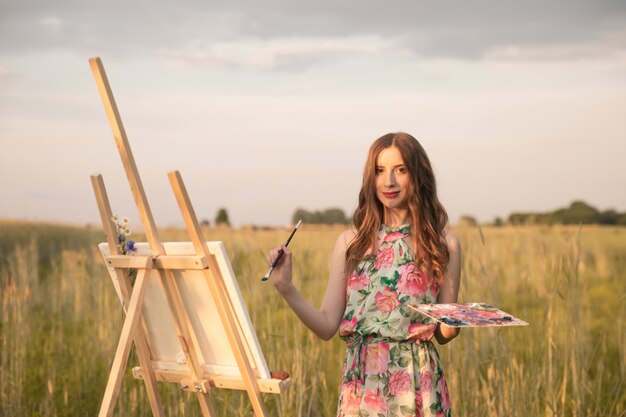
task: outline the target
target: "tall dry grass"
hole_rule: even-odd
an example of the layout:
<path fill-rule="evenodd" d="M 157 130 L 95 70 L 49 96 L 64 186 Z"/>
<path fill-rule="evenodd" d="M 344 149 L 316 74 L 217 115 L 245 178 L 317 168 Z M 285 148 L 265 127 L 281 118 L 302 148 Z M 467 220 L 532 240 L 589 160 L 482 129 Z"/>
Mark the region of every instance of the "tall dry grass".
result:
<path fill-rule="evenodd" d="M 527 328 L 465 329 L 459 338 L 440 349 L 449 382 L 455 416 L 626 416 L 625 380 L 626 366 L 625 304 L 626 285 L 626 228 L 581 227 L 456 229 L 465 250 L 460 300 L 489 302 L 531 323 Z M 92 416 L 98 411 L 123 319 L 121 308 L 95 245 L 104 239 L 100 231 L 59 225 L 0 222 L 0 293 L 2 301 L 0 325 L 0 416 Z M 289 231 L 207 229 L 207 239 L 224 241 L 270 369 L 290 372 L 294 383 L 284 394 L 264 396 L 273 416 L 334 416 L 344 347 L 339 338 L 325 343 L 311 334 L 296 319 L 270 285 L 258 281 L 265 269 L 264 255 L 269 248 L 284 240 Z M 303 227 L 292 243 L 295 259 L 295 280 L 307 297 L 318 304 L 323 294 L 332 248 L 340 229 Z M 118 403 L 118 415 L 147 416 L 151 413 L 142 384 L 127 374 Z M 180 391 L 172 383 L 159 385 L 167 416 L 200 416 L 195 397 Z M 214 396 L 219 415 L 251 415 L 251 409 L 244 393 L 219 389 Z M 162 240 L 189 240 L 184 232 L 177 230 L 162 231 Z"/>
<path fill-rule="evenodd" d="M 458 229 L 465 250 L 462 287 L 460 297 L 464 301 L 487 301 L 532 323 L 528 328 L 466 329 L 460 338 L 444 349 L 459 415 L 518 416 L 624 416 L 626 403 L 624 394 L 626 351 L 624 330 L 626 311 L 624 300 L 626 293 L 626 230 L 616 228 L 578 227 Z"/>

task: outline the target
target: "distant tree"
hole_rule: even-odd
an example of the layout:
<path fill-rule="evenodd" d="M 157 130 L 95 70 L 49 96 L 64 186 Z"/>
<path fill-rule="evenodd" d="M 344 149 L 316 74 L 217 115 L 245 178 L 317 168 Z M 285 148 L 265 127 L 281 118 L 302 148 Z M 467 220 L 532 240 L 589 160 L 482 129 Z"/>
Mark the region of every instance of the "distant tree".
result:
<path fill-rule="evenodd" d="M 599 213 L 598 218 L 598 222 L 601 224 L 610 225 L 614 225 L 618 224 L 619 219 L 620 215 L 619 213 L 612 209 Z"/>
<path fill-rule="evenodd" d="M 459 220 L 459 225 L 468 226 L 477 226 L 478 222 L 477 222 L 476 218 L 470 215 L 462 215 Z"/>
<path fill-rule="evenodd" d="M 546 213 L 541 213 L 533 214 L 533 223 L 539 224 L 552 225 L 558 222 L 558 221 L 554 212 L 548 212 Z"/>
<path fill-rule="evenodd" d="M 524 213 L 511 213 L 508 218 L 508 222 L 513 225 L 522 225 L 526 223 L 526 218 L 527 220 L 528 215 Z"/>
<path fill-rule="evenodd" d="M 303 223 L 312 224 L 347 224 L 349 220 L 342 209 L 338 208 L 329 208 L 322 211 L 309 211 L 298 207 L 292 216 L 292 223 L 296 223 L 301 219 Z"/>
<path fill-rule="evenodd" d="M 496 227 L 500 227 L 504 225 L 504 224 L 503 220 L 499 217 L 496 217 L 494 220 L 493 225 Z"/>
<path fill-rule="evenodd" d="M 304 209 L 300 208 L 296 209 L 296 210 L 292 216 L 292 224 L 296 224 L 298 221 L 302 220 L 303 223 L 311 224 L 311 217 L 312 219 L 311 213 Z"/>
<path fill-rule="evenodd" d="M 210 226 L 210 221 L 207 219 L 205 218 L 201 220 L 200 223 L 201 226 L 208 227 Z"/>
<path fill-rule="evenodd" d="M 520 225 L 519 213 L 512 213 L 508 215 L 507 221 L 508 223 L 515 226 Z"/>
<path fill-rule="evenodd" d="M 215 224 L 218 225 L 225 225 L 230 227 L 230 222 L 227 210 L 224 208 L 219 208 L 215 220 Z"/>
<path fill-rule="evenodd" d="M 339 208 L 328 208 L 322 212 L 320 221 L 325 224 L 346 224 L 348 221 L 344 211 Z"/>
<path fill-rule="evenodd" d="M 599 219 L 599 211 L 595 208 L 583 201 L 575 201 L 567 208 L 557 210 L 553 213 L 556 221 L 563 224 L 588 224 L 597 223 Z"/>

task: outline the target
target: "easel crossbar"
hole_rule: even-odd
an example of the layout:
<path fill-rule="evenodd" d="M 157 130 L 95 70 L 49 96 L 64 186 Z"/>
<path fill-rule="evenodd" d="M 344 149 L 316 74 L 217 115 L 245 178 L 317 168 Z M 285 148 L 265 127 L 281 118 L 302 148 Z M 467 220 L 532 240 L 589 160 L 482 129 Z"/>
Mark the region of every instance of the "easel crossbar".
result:
<path fill-rule="evenodd" d="M 155 257 L 149 256 L 110 255 L 105 258 L 106 264 L 114 268 L 128 269 L 130 268 L 143 269 L 152 268 L 157 269 L 180 270 L 198 270 L 207 269 L 210 265 L 205 255 L 198 256 L 196 255 L 160 255 Z"/>
<path fill-rule="evenodd" d="M 205 372 L 202 376 L 202 380 L 208 382 L 211 387 L 238 390 L 246 390 L 245 384 L 242 378 L 224 375 L 212 375 Z M 154 370 L 157 381 L 176 383 L 180 385 L 185 384 L 189 385 L 189 389 L 183 388 L 189 391 L 194 391 L 191 375 L 183 371 L 168 369 L 156 369 Z M 291 380 L 287 379 L 283 380 L 274 378 L 270 379 L 264 379 L 258 378 L 257 381 L 260 391 L 266 393 L 279 394 L 285 391 L 291 384 Z M 137 379 L 144 379 L 145 375 L 141 367 L 134 367 L 132 370 L 133 376 Z"/>

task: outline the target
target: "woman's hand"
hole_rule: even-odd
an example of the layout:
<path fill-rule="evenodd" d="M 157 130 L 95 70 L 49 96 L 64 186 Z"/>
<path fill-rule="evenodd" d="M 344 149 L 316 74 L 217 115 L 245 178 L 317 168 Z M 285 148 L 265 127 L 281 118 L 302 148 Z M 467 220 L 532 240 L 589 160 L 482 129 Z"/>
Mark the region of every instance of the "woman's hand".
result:
<path fill-rule="evenodd" d="M 419 344 L 420 342 L 424 341 L 428 341 L 432 339 L 434 335 L 437 326 L 433 323 L 427 324 L 419 323 L 419 322 L 410 325 L 408 329 L 409 333 L 407 340 L 409 340 Z"/>
<path fill-rule="evenodd" d="M 285 293 L 292 288 L 292 254 L 285 245 L 280 245 L 270 251 L 268 258 L 268 267 L 272 265 L 274 261 L 279 255 L 282 250 L 283 253 L 278 263 L 274 268 L 270 277 L 274 285 L 280 293 Z"/>

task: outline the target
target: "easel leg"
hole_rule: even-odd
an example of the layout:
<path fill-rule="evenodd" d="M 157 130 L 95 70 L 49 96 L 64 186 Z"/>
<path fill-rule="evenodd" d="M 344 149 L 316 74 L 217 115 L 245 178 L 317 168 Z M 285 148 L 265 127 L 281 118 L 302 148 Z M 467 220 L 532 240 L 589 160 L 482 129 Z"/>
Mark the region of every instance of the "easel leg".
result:
<path fill-rule="evenodd" d="M 209 251 L 201 232 L 187 192 L 179 172 L 173 170 L 168 176 L 195 249 L 197 253 L 205 254 L 209 262 L 209 269 L 204 270 L 206 279 L 217 308 L 220 318 L 224 326 L 228 340 L 236 360 L 256 417 L 267 417 L 269 413 L 266 407 L 243 343 L 242 331 L 236 322 L 237 318 L 218 266 L 214 256 Z"/>
<path fill-rule="evenodd" d="M 160 396 L 158 392 L 157 381 L 153 370 L 148 347 L 145 337 L 141 332 L 136 332 L 134 340 L 141 368 L 144 370 L 144 381 L 146 388 L 148 397 L 151 407 L 153 417 L 165 417 L 163 408 Z"/>
<path fill-rule="evenodd" d="M 202 413 L 203 417 L 218 417 L 212 404 L 210 393 L 205 393 L 199 392 L 197 395 Z"/>
<path fill-rule="evenodd" d="M 165 416 L 160 396 L 158 390 L 156 378 L 152 367 L 150 351 L 144 332 L 135 332 L 134 340 L 140 364 L 145 376 L 144 380 L 153 416 L 154 417 L 163 417 Z M 101 175 L 92 175 L 91 180 L 109 247 L 112 253 L 119 255 L 119 250 L 116 244 L 116 235 L 111 222 L 112 212 L 103 179 Z M 116 269 L 117 278 L 120 285 L 124 305 L 129 306 L 132 293 L 132 288 L 127 273 Z"/>
<path fill-rule="evenodd" d="M 129 304 L 126 316 L 114 359 L 100 411 L 99 417 L 108 417 L 112 416 L 120 389 L 123 376 L 127 363 L 133 337 L 138 327 L 139 321 L 147 287 L 146 270 L 139 270 L 135 285 Z"/>

